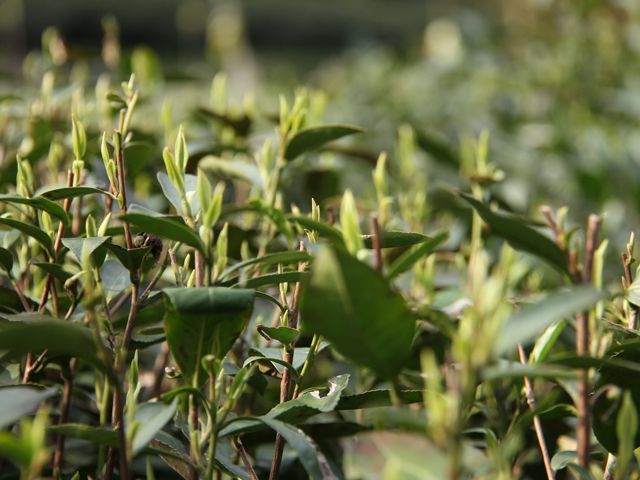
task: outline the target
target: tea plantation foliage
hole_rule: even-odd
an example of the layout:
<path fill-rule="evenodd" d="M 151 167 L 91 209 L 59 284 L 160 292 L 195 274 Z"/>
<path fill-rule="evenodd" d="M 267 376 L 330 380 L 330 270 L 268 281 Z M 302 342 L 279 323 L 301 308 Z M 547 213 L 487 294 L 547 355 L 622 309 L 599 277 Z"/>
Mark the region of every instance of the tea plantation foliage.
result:
<path fill-rule="evenodd" d="M 224 71 L 211 78 L 168 78 L 153 52 L 139 48 L 119 64 L 108 38 L 100 66 L 70 56 L 54 30 L 46 33 L 42 49 L 25 58 L 20 86 L 4 90 L 0 102 L 0 478 L 186 478 L 381 478 L 385 479 L 638 478 L 640 341 L 637 331 L 640 285 L 636 280 L 633 231 L 638 217 L 637 135 L 638 28 L 634 6 L 595 4 L 580 11 L 539 12 L 537 30 L 501 40 L 508 47 L 489 55 L 491 35 L 480 27 L 460 33 L 451 23 L 440 24 L 425 37 L 431 51 L 425 60 L 399 64 L 384 50 L 340 61 L 318 74 L 327 91 L 307 87 L 272 95 L 273 85 L 238 97 Z"/>

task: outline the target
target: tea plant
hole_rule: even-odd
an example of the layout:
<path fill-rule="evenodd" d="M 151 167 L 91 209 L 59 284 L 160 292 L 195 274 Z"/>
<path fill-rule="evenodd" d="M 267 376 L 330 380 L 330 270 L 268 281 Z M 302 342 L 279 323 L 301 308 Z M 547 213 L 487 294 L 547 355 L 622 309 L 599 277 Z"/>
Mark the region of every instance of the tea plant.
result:
<path fill-rule="evenodd" d="M 607 241 L 600 239 L 601 216 L 590 215 L 583 230 L 570 224 L 568 210 L 545 207 L 533 219 L 516 216 L 494 191 L 505 175 L 490 159 L 489 134 L 466 138 L 451 152 L 460 173 L 453 186 L 439 189 L 439 208 L 427 203 L 431 165 L 416 153 L 416 133 L 409 127 L 400 128 L 396 144 L 373 158 L 347 142 L 367 137 L 363 128 L 324 121 L 325 94 L 307 89 L 280 98 L 278 114 L 261 110 L 249 99 L 240 106 L 228 100 L 224 74 L 214 77 L 209 101 L 180 107 L 186 112 L 177 123 L 169 105 L 139 85 L 134 74 L 116 87 L 116 72 L 99 77 L 94 93 L 79 66 L 70 69 L 50 50 L 30 57 L 25 69 L 41 90 L 2 98 L 0 125 L 3 164 L 0 227 L 0 349 L 2 356 L 0 399 L 0 443 L 2 478 L 453 478 L 556 478 L 569 473 L 579 478 L 637 478 L 639 390 L 633 378 L 640 369 L 637 334 L 638 282 L 634 277 L 633 235 L 610 275 L 604 273 Z M 343 164 L 370 170 L 371 184 L 354 195 L 339 175 Z M 622 285 L 604 283 L 611 277 L 622 276 Z"/>

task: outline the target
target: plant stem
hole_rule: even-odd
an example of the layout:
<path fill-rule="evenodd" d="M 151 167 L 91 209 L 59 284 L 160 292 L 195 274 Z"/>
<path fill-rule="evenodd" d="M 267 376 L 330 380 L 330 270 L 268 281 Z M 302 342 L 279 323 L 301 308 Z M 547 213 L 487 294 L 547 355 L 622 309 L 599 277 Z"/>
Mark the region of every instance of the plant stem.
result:
<path fill-rule="evenodd" d="M 217 409 L 216 386 L 216 376 L 210 371 L 209 378 L 209 399 L 211 407 L 211 430 L 208 449 L 208 459 L 205 477 L 206 480 L 212 480 L 214 471 L 216 447 L 217 441 Z"/>
<path fill-rule="evenodd" d="M 58 422 L 58 425 L 62 425 L 68 421 L 72 394 L 74 376 L 78 363 L 77 358 L 72 358 L 69 363 L 69 367 L 64 378 L 64 386 L 62 399 L 60 409 L 60 414 Z M 56 446 L 53 458 L 53 474 L 54 478 L 59 478 L 60 474 L 60 470 L 63 460 L 65 439 L 64 435 L 58 434 L 56 441 Z"/>
<path fill-rule="evenodd" d="M 548 480 L 555 480 L 555 474 L 551 466 L 551 462 L 549 453 L 546 444 L 541 422 L 538 415 L 534 415 L 533 418 L 534 427 L 542 456 L 545 469 Z M 527 403 L 531 411 L 535 411 L 536 405 L 532 384 L 527 376 L 524 376 L 525 395 Z M 521 344 L 519 342 L 518 347 L 520 362 L 524 365 L 528 362 L 527 357 Z"/>
<path fill-rule="evenodd" d="M 375 268 L 378 273 L 382 273 L 383 268 L 382 245 L 381 231 L 377 216 L 374 214 L 371 215 L 372 231 L 372 241 L 375 254 Z"/>
<path fill-rule="evenodd" d="M 632 276 L 631 269 L 631 265 L 633 261 L 627 254 L 623 252 L 621 256 L 624 274 L 625 286 L 626 289 L 630 288 L 633 281 Z M 629 303 L 629 317 L 628 328 L 632 330 L 636 330 L 638 326 L 638 309 L 636 306 Z"/>
<path fill-rule="evenodd" d="M 46 305 L 54 280 L 52 273 L 48 273 L 46 277 L 45 284 L 39 303 L 38 312 L 42 312 Z M 23 378 L 23 383 L 28 383 L 30 380 L 30 376 L 33 370 L 33 357 L 32 353 L 29 353 L 26 360 Z M 54 254 L 56 256 L 61 247 L 63 234 L 64 234 L 64 225 L 62 221 L 60 221 L 54 244 Z M 77 182 L 72 169 L 68 169 L 67 174 L 67 187 L 71 187 Z M 71 199 L 67 197 L 62 204 L 66 214 L 69 212 L 71 204 Z M 56 307 L 54 314 L 56 317 L 60 315 Z M 57 301 L 55 303 L 57 307 Z"/>
<path fill-rule="evenodd" d="M 233 443 L 240 456 L 249 476 L 253 480 L 260 480 L 256 473 L 252 465 L 248 455 L 242 443 L 238 437 Z"/>
<path fill-rule="evenodd" d="M 578 397 L 576 405 L 577 413 L 577 439 L 578 461 L 581 466 L 588 469 L 589 463 L 591 424 L 589 394 L 590 390 L 588 369 L 584 369 L 579 372 L 578 387 Z M 590 215 L 588 221 L 585 246 L 584 266 L 582 273 L 582 281 L 586 284 L 591 283 L 592 277 L 593 259 L 596 248 L 598 233 L 601 220 L 598 215 Z M 589 312 L 579 312 L 576 318 L 576 350 L 578 356 L 588 356 L 590 348 Z"/>
<path fill-rule="evenodd" d="M 269 480 L 276 480 L 279 476 L 279 471 L 281 463 L 284 446 L 284 438 L 279 434 L 276 435 L 274 454 L 270 471 Z M 291 305 L 291 310 L 288 319 L 288 327 L 296 329 L 298 325 L 299 305 L 299 301 L 301 284 L 298 281 L 295 285 Z M 284 403 L 290 399 L 291 387 L 291 371 L 286 367 L 283 371 L 280 388 L 280 403 Z M 293 364 L 295 347 L 295 343 L 293 342 L 285 349 L 284 360 L 290 364 Z M 305 262 L 299 262 L 298 267 L 298 271 L 303 271 L 305 266 Z M 300 241 L 300 250 L 304 252 L 304 245 Z"/>

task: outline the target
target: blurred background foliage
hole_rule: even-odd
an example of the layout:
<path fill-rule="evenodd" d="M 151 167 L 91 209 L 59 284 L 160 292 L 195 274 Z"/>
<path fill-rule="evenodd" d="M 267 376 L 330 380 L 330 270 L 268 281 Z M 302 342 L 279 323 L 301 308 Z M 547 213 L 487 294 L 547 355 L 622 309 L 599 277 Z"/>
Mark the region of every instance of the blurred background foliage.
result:
<path fill-rule="evenodd" d="M 68 0 L 63 4 L 41 0 L 0 0 L 0 91 L 4 95 L 39 88 L 43 66 L 32 51 L 42 46 L 69 76 L 94 81 L 105 71 L 120 71 L 122 79 L 134 70 L 145 92 L 160 93 L 144 99 L 158 111 L 165 97 L 178 120 L 209 96 L 211 77 L 222 69 L 228 76 L 228 91 L 240 111 L 248 105 L 267 115 L 277 112 L 278 92 L 292 92 L 299 84 L 326 92 L 326 119 L 362 125 L 368 129 L 355 146 L 366 160 L 381 150 L 390 152 L 392 165 L 403 152 L 392 152 L 399 136 L 414 136 L 423 177 L 414 180 L 431 194 L 424 202 L 437 211 L 439 183 L 459 182 L 463 139 L 490 132 L 490 160 L 506 173 L 505 180 L 493 187 L 494 199 L 517 213 L 532 213 L 544 202 L 556 207 L 569 205 L 571 218 L 582 219 L 591 210 L 605 213 L 605 232 L 620 246 L 638 222 L 640 205 L 640 133 L 637 127 L 640 109 L 640 4 L 631 0 L 596 0 L 569 2 L 546 0 L 427 1 L 405 0 L 294 1 L 178 0 L 91 2 Z M 345 161 L 337 154 L 341 177 L 336 189 L 347 185 L 361 195 L 372 197 L 369 162 Z M 160 130 L 161 116 L 149 115 L 141 129 L 151 132 Z M 141 171 L 138 185 L 145 185 L 144 177 L 154 173 Z M 3 112 L 12 111 L 5 98 Z"/>

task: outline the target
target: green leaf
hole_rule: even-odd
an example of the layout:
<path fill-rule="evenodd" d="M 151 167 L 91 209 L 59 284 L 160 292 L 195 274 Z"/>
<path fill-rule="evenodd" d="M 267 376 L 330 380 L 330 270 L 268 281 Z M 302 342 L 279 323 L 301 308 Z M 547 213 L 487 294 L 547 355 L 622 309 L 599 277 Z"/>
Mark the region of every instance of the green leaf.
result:
<path fill-rule="evenodd" d="M 157 179 L 165 196 L 180 215 L 185 216 L 186 212 L 183 211 L 181 198 L 178 191 L 169 178 L 168 175 L 163 172 L 157 172 Z M 198 197 L 195 193 L 197 189 L 197 176 L 190 174 L 185 174 L 184 183 L 185 181 L 185 195 L 188 201 L 191 212 L 190 212 L 194 217 L 200 210 L 200 203 Z"/>
<path fill-rule="evenodd" d="M 523 306 L 521 310 L 511 316 L 502 330 L 496 342 L 494 350 L 495 354 L 499 356 L 517 347 L 518 343 L 527 343 L 539 335 L 550 324 L 582 310 L 586 310 L 605 297 L 602 292 L 590 286 L 579 286 L 554 293 L 536 304 Z"/>
<path fill-rule="evenodd" d="M 118 447 L 118 435 L 116 431 L 110 428 L 94 426 L 78 423 L 64 423 L 66 424 L 53 425 L 48 428 L 48 431 L 68 437 L 80 439 L 99 445 L 109 446 L 114 447 Z"/>
<path fill-rule="evenodd" d="M 289 370 L 296 381 L 299 379 L 299 374 L 292 364 L 284 360 L 280 359 L 276 357 L 267 357 L 260 355 L 252 355 L 254 356 L 247 357 L 243 363 L 243 368 L 244 368 L 254 363 L 260 363 L 269 364 L 270 367 L 274 367 L 277 365 L 285 368 Z"/>
<path fill-rule="evenodd" d="M 258 332 L 262 335 L 279 342 L 284 345 L 289 345 L 298 337 L 299 333 L 297 329 L 284 326 L 278 327 L 271 327 L 262 325 L 258 325 L 257 328 Z"/>
<path fill-rule="evenodd" d="M 57 388 L 49 388 L 45 389 L 24 385 L 18 385 L 16 386 L 6 386 L 0 387 L 0 404 L 2 407 L 0 410 L 0 429 L 4 429 L 17 421 L 24 416 L 33 413 L 41 403 L 57 394 Z"/>
<path fill-rule="evenodd" d="M 43 270 L 62 282 L 64 282 L 70 278 L 72 274 L 66 271 L 63 266 L 55 263 L 45 262 L 32 262 L 32 266 L 33 265 Z"/>
<path fill-rule="evenodd" d="M 238 417 L 232 421 L 256 420 L 265 424 L 281 435 L 297 455 L 300 462 L 302 464 L 310 478 L 319 480 L 336 478 L 331 469 L 327 459 L 317 446 L 314 441 L 301 430 L 293 426 L 275 419 L 262 416 L 264 417 Z"/>
<path fill-rule="evenodd" d="M 554 471 L 558 471 L 567 468 L 568 465 L 572 463 L 577 463 L 578 459 L 576 451 L 559 451 L 552 457 L 551 462 L 551 466 Z"/>
<path fill-rule="evenodd" d="M 109 196 L 115 199 L 113 195 L 107 191 L 96 187 L 88 186 L 77 186 L 75 187 L 56 187 L 47 189 L 43 189 L 38 192 L 40 197 L 41 196 L 51 200 L 60 200 L 70 198 L 68 199 L 94 194 L 100 194 Z"/>
<path fill-rule="evenodd" d="M 391 390 L 371 390 L 366 392 L 350 395 L 343 395 L 340 399 L 336 408 L 338 410 L 350 410 L 363 409 L 393 405 L 393 395 Z M 406 404 L 422 402 L 424 400 L 423 391 L 419 390 L 402 390 L 397 393 L 397 397 L 401 402 Z"/>
<path fill-rule="evenodd" d="M 626 392 L 630 393 L 630 399 L 635 406 L 640 405 L 640 386 L 637 381 L 637 374 L 625 368 L 620 368 L 616 363 L 623 362 L 640 367 L 640 339 L 633 339 L 613 346 L 607 351 L 603 359 L 608 361 L 602 363 L 597 372 L 597 379 L 593 388 L 596 392 L 603 392 L 594 397 L 593 410 L 593 430 L 596 437 L 603 447 L 613 454 L 617 454 L 620 448 L 617 424 L 618 419 L 623 412 Z M 640 433 L 637 428 L 632 443 L 634 449 L 640 446 Z M 613 365 L 610 361 L 614 361 Z"/>
<path fill-rule="evenodd" d="M 10 250 L 0 247 L 0 265 L 7 273 L 11 272 L 13 265 L 13 256 Z"/>
<path fill-rule="evenodd" d="M 40 196 L 31 198 L 27 198 L 11 195 L 0 195 L 0 202 L 3 202 L 15 204 L 24 204 L 39 210 L 44 211 L 59 219 L 66 226 L 68 223 L 68 216 L 62 206 L 46 198 Z"/>
<path fill-rule="evenodd" d="M 434 249 L 448 239 L 448 232 L 440 232 L 437 235 L 413 249 L 403 253 L 391 265 L 387 273 L 387 278 L 392 278 L 408 270 L 417 262 L 434 251 Z"/>
<path fill-rule="evenodd" d="M 304 330 L 322 335 L 344 356 L 371 369 L 381 377 L 390 378 L 397 374 L 405 364 L 411 350 L 415 327 L 415 320 L 401 296 L 393 291 L 383 277 L 371 268 L 342 250 L 323 245 L 314 261 L 310 280 L 302 295 L 301 308 Z"/>
<path fill-rule="evenodd" d="M 636 276 L 626 292 L 625 298 L 626 298 L 628 302 L 637 307 L 640 307 L 640 275 L 636 275 Z"/>
<path fill-rule="evenodd" d="M 291 215 L 287 215 L 286 217 L 289 222 L 296 224 L 309 231 L 316 231 L 321 236 L 339 244 L 340 245 L 344 245 L 344 239 L 342 233 L 337 228 L 325 223 L 316 221 L 308 217 Z"/>
<path fill-rule="evenodd" d="M 107 367 L 98 354 L 92 329 L 73 322 L 61 320 L 38 314 L 28 314 L 6 315 L 1 316 L 9 321 L 0 321 L 0 349 L 15 355 L 21 355 L 32 352 L 37 353 L 48 349 L 49 355 L 60 355 L 79 358 L 103 370 Z M 107 358 L 105 362 L 111 362 L 111 358 Z"/>
<path fill-rule="evenodd" d="M 536 363 L 544 361 L 552 350 L 558 339 L 564 330 L 567 324 L 565 321 L 560 321 L 551 324 L 539 337 L 536 341 L 533 349 L 529 358 L 530 363 Z"/>
<path fill-rule="evenodd" d="M 431 241 L 433 239 L 420 233 L 396 231 L 385 231 L 381 233 L 381 248 L 390 248 L 407 247 Z M 362 235 L 365 247 L 370 249 L 373 248 L 373 235 L 369 234 Z"/>
<path fill-rule="evenodd" d="M 625 391 L 623 397 L 622 404 L 617 417 L 616 428 L 619 448 L 616 454 L 616 463 L 615 468 L 616 474 L 616 478 L 625 478 L 629 468 L 633 456 L 635 436 L 638 431 L 638 416 L 637 411 L 629 391 Z"/>
<path fill-rule="evenodd" d="M 253 164 L 241 160 L 225 159 L 209 155 L 201 159 L 198 163 L 198 167 L 207 172 L 210 172 L 218 177 L 238 179 L 246 181 L 259 188 L 263 188 L 263 181 L 259 169 Z"/>
<path fill-rule="evenodd" d="M 107 245 L 107 249 L 114 254 L 123 266 L 131 273 L 132 273 L 140 269 L 145 258 L 150 251 L 152 247 L 144 247 L 131 249 L 129 250 L 118 245 L 117 245 L 111 243 Z"/>
<path fill-rule="evenodd" d="M 293 160 L 300 155 L 306 152 L 317 149 L 329 142 L 351 135 L 364 132 L 363 128 L 349 125 L 323 125 L 321 126 L 311 127 L 300 130 L 289 141 L 286 147 L 284 157 L 289 161 Z"/>
<path fill-rule="evenodd" d="M 266 274 L 249 279 L 242 285 L 246 288 L 250 288 L 254 289 L 268 285 L 276 285 L 282 283 L 294 283 L 303 280 L 308 274 L 308 272 L 292 271 L 291 272 L 275 273 Z"/>
<path fill-rule="evenodd" d="M 0 224 L 10 228 L 18 230 L 37 241 L 47 252 L 52 257 L 54 256 L 52 240 L 44 231 L 33 225 L 9 218 L 0 218 Z"/>
<path fill-rule="evenodd" d="M 195 248 L 204 253 L 203 247 L 197 234 L 183 223 L 174 220 L 166 217 L 155 217 L 139 213 L 128 213 L 120 216 L 121 220 L 126 221 L 143 231 L 154 234 L 160 237 L 180 242 Z"/>
<path fill-rule="evenodd" d="M 220 278 L 224 278 L 237 271 L 254 264 L 266 265 L 281 264 L 288 264 L 306 261 L 310 261 L 311 257 L 309 253 L 302 251 L 289 251 L 285 252 L 280 252 L 269 254 L 239 262 L 226 269 L 221 273 Z"/>
<path fill-rule="evenodd" d="M 283 353 L 283 349 L 278 347 L 250 347 L 249 352 L 253 355 L 263 356 L 271 359 L 275 358 L 282 359 Z M 301 368 L 306 360 L 310 349 L 307 347 L 298 347 L 294 349 L 293 363 L 292 363 L 295 370 L 297 370 Z M 318 353 L 329 345 L 327 342 L 321 342 L 316 353 Z M 281 374 L 283 370 L 279 364 L 274 365 Z"/>
<path fill-rule="evenodd" d="M 0 431 L 0 458 L 4 458 L 8 459 L 21 467 L 26 471 L 29 467 L 32 461 L 34 452 L 30 444 L 8 431 Z"/>
<path fill-rule="evenodd" d="M 562 379 L 568 379 L 572 380 L 578 378 L 575 371 L 559 365 L 537 364 L 522 364 L 518 362 L 501 361 L 497 364 L 483 368 L 481 373 L 483 381 L 491 381 L 501 379 L 519 379 L 525 377 L 533 378 Z"/>
<path fill-rule="evenodd" d="M 84 256 L 90 256 L 100 247 L 111 240 L 111 237 L 106 236 L 102 237 L 92 237 L 88 238 L 76 237 L 63 238 L 62 241 L 63 245 L 69 249 L 73 254 L 78 262 L 82 265 Z"/>
<path fill-rule="evenodd" d="M 171 403 L 167 404 L 160 402 L 150 402 L 139 404 L 136 408 L 134 421 L 140 425 L 136 432 L 133 441 L 133 454 L 136 455 L 150 443 L 156 435 L 174 416 L 177 406 L 177 400 L 174 399 Z"/>
<path fill-rule="evenodd" d="M 206 287 L 202 288 L 174 288 L 164 289 L 166 311 L 164 317 L 164 324 L 168 344 L 175 360 L 184 375 L 191 379 L 199 373 L 201 359 L 209 353 L 219 359 L 223 358 L 241 333 L 249 319 L 253 308 L 254 294 L 253 290 L 223 288 L 219 287 Z"/>
<path fill-rule="evenodd" d="M 503 213 L 494 212 L 487 206 L 470 195 L 463 193 L 458 194 L 473 207 L 480 216 L 489 226 L 494 234 L 504 239 L 514 248 L 533 254 L 546 261 L 564 273 L 568 273 L 567 256 L 552 240 L 526 224 L 522 219 Z"/>

